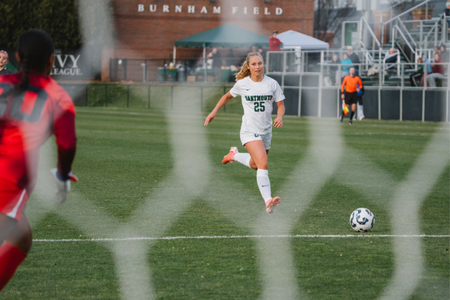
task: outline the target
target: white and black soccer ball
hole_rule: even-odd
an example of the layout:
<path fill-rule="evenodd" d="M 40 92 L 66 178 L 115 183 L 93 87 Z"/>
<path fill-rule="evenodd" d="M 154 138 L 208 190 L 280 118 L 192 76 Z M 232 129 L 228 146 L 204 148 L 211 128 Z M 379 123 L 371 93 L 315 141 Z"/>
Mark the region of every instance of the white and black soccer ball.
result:
<path fill-rule="evenodd" d="M 355 210 L 351 213 L 350 220 L 350 224 L 352 228 L 356 231 L 361 232 L 366 232 L 372 229 L 374 225 L 375 221 L 375 218 L 373 214 L 369 209 L 365 208 L 359 208 Z"/>

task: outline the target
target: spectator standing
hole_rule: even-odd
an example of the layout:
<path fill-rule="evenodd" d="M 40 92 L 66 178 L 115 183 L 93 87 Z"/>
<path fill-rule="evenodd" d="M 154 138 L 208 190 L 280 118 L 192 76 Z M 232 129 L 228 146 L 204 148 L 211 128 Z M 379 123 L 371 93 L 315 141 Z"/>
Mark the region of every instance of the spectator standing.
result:
<path fill-rule="evenodd" d="M 332 64 L 330 67 L 330 77 L 332 84 L 336 84 L 336 85 L 340 83 L 340 81 L 341 75 L 340 77 L 338 73 L 340 73 L 339 68 L 340 62 L 337 54 L 334 54 L 331 63 Z"/>
<path fill-rule="evenodd" d="M 264 48 L 259 47 L 261 48 L 258 48 L 257 52 L 263 57 L 263 60 L 267 59 L 266 58 L 266 52 L 262 49 Z"/>
<path fill-rule="evenodd" d="M 269 39 L 269 50 L 272 51 L 281 51 L 280 47 L 282 44 L 282 42 L 277 38 L 278 32 L 279 31 L 275 31 L 277 30 L 273 31 L 272 35 Z"/>
<path fill-rule="evenodd" d="M 443 64 L 442 65 L 442 60 L 440 59 L 439 54 L 435 54 L 434 56 L 434 60 L 433 73 L 427 76 L 427 80 L 430 87 L 436 87 L 436 79 L 444 79 L 445 77 L 445 68 Z"/>
<path fill-rule="evenodd" d="M 433 55 L 437 53 L 438 54 L 440 54 L 440 47 L 439 46 L 435 46 L 434 49 Z"/>
<path fill-rule="evenodd" d="M 275 31 L 277 30 L 273 31 L 272 35 L 269 39 L 269 51 L 281 51 L 280 45 L 281 47 L 282 43 L 277 37 L 279 31 Z M 280 67 L 281 58 L 280 54 L 272 54 L 270 57 L 271 62 L 272 60 L 271 67 L 271 71 L 279 72 L 281 68 Z"/>
<path fill-rule="evenodd" d="M 446 52 L 446 48 L 444 44 L 441 44 L 440 49 L 440 55 L 441 59 L 444 63 L 448 63 L 449 61 L 449 54 L 447 50 Z"/>
<path fill-rule="evenodd" d="M 359 93 L 363 87 L 362 83 L 359 77 L 355 75 L 355 68 L 351 66 L 350 70 L 350 75 L 347 75 L 344 79 L 341 86 L 341 98 L 349 107 L 351 104 L 351 109 L 349 125 L 352 125 L 352 121 L 356 108 L 357 99 L 358 95 L 358 91 Z M 342 123 L 345 114 L 343 110 L 340 119 Z"/>
<path fill-rule="evenodd" d="M 222 58 L 216 47 L 214 47 L 211 53 L 212 54 L 211 56 L 213 60 L 212 66 L 213 66 L 215 76 L 215 80 L 219 82 L 223 79 L 221 78 L 222 72 L 221 70 L 222 66 Z"/>
<path fill-rule="evenodd" d="M 3 75 L 13 73 L 11 70 L 7 69 L 6 65 L 8 64 L 9 60 L 9 56 L 7 52 L 3 50 L 0 50 L 0 75 Z"/>
<path fill-rule="evenodd" d="M 345 52 L 343 55 L 343 59 L 341 60 L 342 68 L 342 75 L 341 73 L 342 78 L 350 74 L 350 68 L 352 68 L 354 67 L 352 61 L 349 59 L 347 54 Z"/>
<path fill-rule="evenodd" d="M 359 57 L 353 50 L 352 46 L 348 46 L 347 49 L 348 57 L 352 62 L 355 69 L 355 75 L 358 76 L 359 74 L 359 67 L 360 61 Z"/>

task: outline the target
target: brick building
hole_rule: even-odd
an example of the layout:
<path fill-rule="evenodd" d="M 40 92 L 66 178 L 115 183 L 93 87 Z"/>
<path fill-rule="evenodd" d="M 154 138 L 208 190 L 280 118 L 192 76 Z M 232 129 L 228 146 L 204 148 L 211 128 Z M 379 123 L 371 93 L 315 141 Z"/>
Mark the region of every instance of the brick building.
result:
<path fill-rule="evenodd" d="M 314 0 L 114 0 L 114 21 L 116 41 L 114 49 L 105 49 L 103 53 L 103 67 L 102 79 L 109 80 L 109 67 L 111 58 L 143 59 L 170 59 L 173 48 L 174 42 L 198 33 L 229 23 L 266 36 L 270 36 L 273 30 L 283 31 L 294 30 L 309 35 L 313 34 Z M 202 48 L 177 48 L 177 58 L 191 58 L 201 56 Z"/>

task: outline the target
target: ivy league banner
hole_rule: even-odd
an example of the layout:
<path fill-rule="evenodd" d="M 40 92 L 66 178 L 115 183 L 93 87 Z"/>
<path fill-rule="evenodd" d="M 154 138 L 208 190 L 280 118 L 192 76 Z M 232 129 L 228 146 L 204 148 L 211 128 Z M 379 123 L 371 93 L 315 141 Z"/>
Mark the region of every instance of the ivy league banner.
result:
<path fill-rule="evenodd" d="M 55 50 L 55 58 L 53 68 L 51 72 L 50 76 L 57 80 L 86 80 L 90 79 L 91 75 L 89 64 L 89 60 L 85 52 L 83 52 L 80 50 Z"/>

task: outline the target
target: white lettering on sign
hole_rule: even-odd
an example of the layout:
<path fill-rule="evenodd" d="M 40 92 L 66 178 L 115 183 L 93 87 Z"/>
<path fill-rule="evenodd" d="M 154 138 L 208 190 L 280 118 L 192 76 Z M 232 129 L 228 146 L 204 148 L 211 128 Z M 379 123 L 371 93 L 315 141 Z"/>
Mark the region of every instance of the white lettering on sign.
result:
<path fill-rule="evenodd" d="M 64 67 L 68 57 L 66 54 L 63 61 L 62 56 L 63 55 L 55 55 L 60 66 L 61 67 L 63 68 Z"/>
<path fill-rule="evenodd" d="M 62 54 L 55 54 L 56 60 L 54 60 L 53 68 L 54 67 L 56 67 L 56 62 L 58 62 L 60 67 L 63 69 L 67 62 L 67 60 L 69 57 L 72 62 L 72 68 L 78 68 L 78 67 L 77 63 L 81 55 L 78 55 L 76 58 L 74 55 L 70 54 L 69 55 L 65 54 L 64 57 L 64 59 Z"/>
<path fill-rule="evenodd" d="M 53 68 L 50 75 L 66 75 L 75 76 L 79 76 L 83 75 L 83 74 L 79 68 Z"/>
<path fill-rule="evenodd" d="M 208 11 L 208 9 L 206 6 L 202 6 L 197 13 L 200 14 L 206 14 L 210 13 L 217 14 L 221 14 L 222 12 L 221 6 L 213 6 L 212 10 Z M 283 14 L 283 9 L 279 7 L 275 7 L 275 12 L 268 7 L 264 7 L 264 15 L 272 15 L 273 11 L 274 15 L 279 16 Z M 248 15 L 249 11 L 248 7 L 242 7 L 242 8 L 234 6 L 230 8 L 232 14 L 237 14 L 239 13 L 243 15 Z M 171 5 L 163 5 L 159 7 L 159 11 L 161 11 L 164 13 L 171 13 Z M 183 5 L 172 5 L 172 12 L 179 13 L 183 13 Z M 187 5 L 187 13 L 192 14 L 196 13 L 196 5 Z M 149 4 L 149 12 L 154 13 L 158 11 L 158 4 Z M 263 8 L 257 7 L 253 7 L 253 14 L 258 15 L 262 13 Z M 141 4 L 138 4 L 138 12 L 145 12 L 145 5 Z"/>
<path fill-rule="evenodd" d="M 79 59 L 81 55 L 78 55 L 76 59 L 75 60 L 75 56 L 73 55 L 69 55 L 69 57 L 72 61 L 72 68 L 77 68 L 78 66 L 77 67 L 77 62 Z"/>
<path fill-rule="evenodd" d="M 52 70 L 50 75 L 62 75 L 75 76 L 79 76 L 83 75 L 80 68 L 78 66 L 78 62 L 81 56 L 80 54 L 75 56 L 76 55 L 70 54 L 54 54 L 55 58 Z"/>

